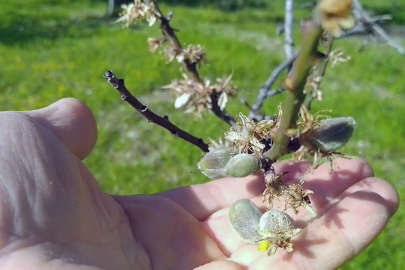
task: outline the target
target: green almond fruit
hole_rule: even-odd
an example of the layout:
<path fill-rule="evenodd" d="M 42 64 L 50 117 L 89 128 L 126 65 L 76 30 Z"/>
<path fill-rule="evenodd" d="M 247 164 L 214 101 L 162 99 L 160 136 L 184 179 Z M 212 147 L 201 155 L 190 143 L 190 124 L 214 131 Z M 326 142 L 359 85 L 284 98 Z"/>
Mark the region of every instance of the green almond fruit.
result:
<path fill-rule="evenodd" d="M 247 242 L 252 243 L 256 243 L 262 239 L 259 233 L 260 225 L 260 219 L 262 215 L 260 210 L 254 203 L 247 199 L 240 199 L 233 204 L 230 209 L 229 214 L 229 221 L 232 228 L 238 236 Z"/>
<path fill-rule="evenodd" d="M 356 125 L 355 120 L 351 117 L 341 117 L 337 118 L 333 118 L 324 120 L 318 123 L 318 125 L 311 131 L 305 134 L 305 138 L 314 148 L 327 153 L 333 152 L 338 149 L 344 146 L 350 139 L 355 129 Z"/>
<path fill-rule="evenodd" d="M 252 174 L 256 173 L 260 168 L 260 163 L 258 158 L 252 155 L 242 153 L 235 156 L 231 158 L 225 167 L 225 172 L 226 176 L 231 177 L 245 177 Z"/>

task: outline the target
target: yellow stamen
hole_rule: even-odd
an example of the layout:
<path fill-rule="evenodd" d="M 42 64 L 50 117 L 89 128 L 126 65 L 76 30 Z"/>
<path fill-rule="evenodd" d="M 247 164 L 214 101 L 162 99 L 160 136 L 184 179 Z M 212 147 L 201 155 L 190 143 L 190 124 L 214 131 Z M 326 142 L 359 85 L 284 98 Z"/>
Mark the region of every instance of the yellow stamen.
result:
<path fill-rule="evenodd" d="M 258 250 L 263 252 L 267 252 L 270 246 L 270 241 L 268 240 L 262 240 L 264 241 L 260 241 L 259 244 Z"/>

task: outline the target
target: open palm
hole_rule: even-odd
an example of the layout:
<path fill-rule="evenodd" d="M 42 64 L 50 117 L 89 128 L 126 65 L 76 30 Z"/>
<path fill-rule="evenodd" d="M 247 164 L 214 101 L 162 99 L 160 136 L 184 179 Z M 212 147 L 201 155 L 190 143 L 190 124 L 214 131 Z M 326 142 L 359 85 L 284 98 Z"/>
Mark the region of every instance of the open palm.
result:
<path fill-rule="evenodd" d="M 0 269 L 24 269 L 41 270 L 56 269 L 69 270 L 84 269 L 88 270 L 105 269 L 119 270 L 132 269 L 178 270 L 187 269 L 277 269 L 335 269 L 364 249 L 381 231 L 398 206 L 398 199 L 395 190 L 385 181 L 375 178 L 370 167 L 358 158 L 338 160 L 335 172 L 329 175 L 327 166 L 321 167 L 311 174 L 302 175 L 309 165 L 305 163 L 280 163 L 275 166 L 278 171 L 289 171 L 290 181 L 300 177 L 306 179 L 306 187 L 314 191 L 311 201 L 318 214 L 318 218 L 312 219 L 303 211 L 296 218 L 298 227 L 305 229 L 293 241 L 295 251 L 291 254 L 279 249 L 272 258 L 257 250 L 257 246 L 244 243 L 235 234 L 228 223 L 228 210 L 232 203 L 241 198 L 250 198 L 261 207 L 261 193 L 264 188 L 263 180 L 260 175 L 239 179 L 222 179 L 199 185 L 181 188 L 154 195 L 112 196 L 101 191 L 92 175 L 81 161 L 89 154 L 96 141 L 96 125 L 90 111 L 81 103 L 72 99 L 65 99 L 43 109 L 26 113 L 6 112 L 0 114 Z"/>

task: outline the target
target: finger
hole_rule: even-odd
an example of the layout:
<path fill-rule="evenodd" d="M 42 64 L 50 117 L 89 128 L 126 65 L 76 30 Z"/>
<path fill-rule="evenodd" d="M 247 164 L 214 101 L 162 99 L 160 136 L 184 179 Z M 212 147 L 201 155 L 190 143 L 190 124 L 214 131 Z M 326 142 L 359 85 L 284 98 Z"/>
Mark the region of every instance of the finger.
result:
<path fill-rule="evenodd" d="M 242 247 L 248 245 L 238 237 L 236 235 L 230 227 L 228 219 L 228 209 L 224 209 L 214 214 L 205 221 L 203 225 L 206 230 L 214 240 L 216 240 L 222 252 L 226 255 L 230 255 Z M 318 211 L 320 215 L 314 220 L 317 220 L 332 207 L 338 202 L 350 194 L 360 191 L 366 191 L 378 193 L 379 195 L 383 197 L 390 213 L 394 213 L 398 204 L 398 197 L 395 191 L 389 183 L 380 179 L 374 178 L 365 178 L 354 185 L 341 194 L 340 199 L 332 198 L 329 204 L 326 205 Z M 296 215 L 292 215 L 298 227 L 303 228 L 308 225 L 308 220 L 314 221 L 306 211 L 301 211 Z M 262 199 L 260 196 L 252 199 L 255 204 L 264 208 L 264 204 L 262 203 Z M 275 207 L 279 208 L 282 204 L 276 202 Z M 330 220 L 330 223 L 339 221 L 337 220 Z"/>
<path fill-rule="evenodd" d="M 241 270 L 245 269 L 238 264 L 232 261 L 228 260 L 224 260 L 222 261 L 213 261 L 211 262 L 196 268 L 193 270 L 215 270 L 219 269 L 224 270 Z"/>
<path fill-rule="evenodd" d="M 223 208 L 228 207 L 234 203 L 237 199 L 247 198 L 249 199 L 259 195 L 265 190 L 263 174 L 257 174 L 243 178 L 228 178 L 216 180 L 203 184 L 186 187 L 183 187 L 158 194 L 159 196 L 163 196 L 172 200 L 187 210 L 199 220 L 202 221 L 215 212 Z M 297 177 L 308 169 L 308 162 L 296 162 L 291 164 L 291 162 L 281 162 L 275 165 L 276 171 L 281 168 L 290 170 L 290 177 Z"/>
<path fill-rule="evenodd" d="M 253 260 L 246 256 L 240 257 L 239 253 L 245 253 L 254 252 L 250 246 L 243 247 L 232 254 L 232 259 L 243 265 L 249 265 L 249 269 L 264 269 L 263 267 L 271 265 L 275 269 L 336 269 L 364 249 L 376 238 L 386 225 L 390 216 L 390 207 L 387 203 L 386 199 L 374 192 L 362 190 L 349 194 L 341 201 L 335 205 L 319 219 L 303 230 L 299 236 L 293 240 L 294 246 L 294 252 L 288 253 L 283 250 L 278 250 L 274 257 L 268 257 L 265 254 L 252 256 Z M 330 224 L 330 219 L 338 219 L 340 224 Z M 397 196 L 392 187 L 390 193 L 391 198 Z M 244 258 L 243 262 L 239 258 Z"/>
<path fill-rule="evenodd" d="M 81 159 L 84 159 L 88 155 L 95 145 L 97 138 L 97 129 L 95 120 L 92 113 L 88 107 L 78 100 L 70 98 L 66 98 L 56 102 L 47 107 L 37 110 L 31 111 L 26 113 L 39 124 L 50 131 L 52 133 L 76 156 Z"/>

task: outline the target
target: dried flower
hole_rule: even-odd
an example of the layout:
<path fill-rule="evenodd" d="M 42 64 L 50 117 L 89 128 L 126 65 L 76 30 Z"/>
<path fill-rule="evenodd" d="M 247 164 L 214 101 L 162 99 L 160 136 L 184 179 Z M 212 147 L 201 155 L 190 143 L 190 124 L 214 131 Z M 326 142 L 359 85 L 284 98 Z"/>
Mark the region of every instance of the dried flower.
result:
<path fill-rule="evenodd" d="M 287 214 L 277 210 L 271 210 L 262 214 L 259 208 L 254 203 L 247 199 L 242 199 L 235 202 L 231 207 L 229 213 L 229 219 L 231 227 L 240 238 L 249 243 L 259 244 L 258 250 L 267 252 L 269 256 L 273 255 L 278 248 L 283 248 L 288 252 L 294 251 L 291 241 L 291 237 L 295 236 L 301 232 L 301 229 L 294 227 L 292 218 Z"/>
<path fill-rule="evenodd" d="M 140 20 L 146 20 L 149 24 L 150 27 L 155 23 L 158 17 L 162 16 L 156 8 L 154 1 L 150 0 L 144 1 L 138 0 L 134 0 L 134 3 L 128 4 L 129 5 L 124 4 L 121 6 L 123 11 L 119 14 L 120 18 L 116 22 L 124 22 L 124 27 L 128 27 L 134 24 Z"/>
<path fill-rule="evenodd" d="M 355 25 L 355 20 L 351 13 L 352 0 L 321 0 L 318 4 L 317 8 L 323 29 L 328 32 L 332 34 L 333 36 L 338 37 L 342 35 L 343 30 L 347 30 L 351 28 Z"/>
<path fill-rule="evenodd" d="M 235 97 L 236 95 L 236 88 L 233 86 L 232 81 L 232 74 L 225 78 L 218 78 L 217 80 L 217 84 L 211 87 L 211 91 L 219 95 L 218 101 L 218 105 L 221 111 L 224 110 L 229 99 L 229 97 Z"/>
<path fill-rule="evenodd" d="M 204 84 L 200 83 L 188 78 L 187 76 L 183 74 L 184 80 L 175 80 L 169 85 L 162 87 L 168 89 L 172 91 L 176 94 L 177 98 L 175 102 L 175 108 L 186 108 L 185 112 L 188 113 L 192 112 L 199 116 L 205 111 L 212 108 L 211 90 L 209 86 L 210 81 L 206 80 Z"/>
<path fill-rule="evenodd" d="M 203 112 L 212 108 L 213 97 L 217 101 L 217 105 L 223 110 L 227 103 L 229 97 L 233 97 L 235 94 L 235 88 L 231 84 L 230 77 L 224 80 L 218 80 L 218 85 L 210 85 L 211 81 L 205 78 L 204 83 L 200 83 L 188 78 L 187 75 L 182 74 L 185 79 L 173 81 L 171 84 L 163 87 L 176 93 L 177 98 L 175 102 L 175 108 L 186 108 L 186 113 L 193 112 L 200 117 Z M 219 99 L 218 97 L 212 95 L 219 95 Z"/>
<path fill-rule="evenodd" d="M 166 47 L 165 47 L 163 52 L 164 56 L 168 59 L 168 62 L 170 62 L 177 58 L 180 54 L 181 56 L 181 52 L 176 46 L 170 45 Z"/>
<path fill-rule="evenodd" d="M 261 135 L 255 134 L 256 128 L 256 123 L 240 112 L 239 117 L 240 119 L 235 126 L 231 128 L 231 130 L 225 133 L 225 139 L 233 143 L 240 153 L 254 153 L 258 155 L 261 155 L 265 146 L 261 141 Z"/>
<path fill-rule="evenodd" d="M 275 131 L 278 125 L 279 119 L 281 118 L 281 114 L 274 120 L 263 120 L 257 123 L 240 113 L 239 116 L 240 119 L 235 126 L 231 128 L 231 130 L 225 133 L 225 139 L 233 143 L 236 149 L 241 153 L 246 153 L 255 155 L 260 157 L 263 153 L 268 150 L 272 143 L 272 139 Z"/>
<path fill-rule="evenodd" d="M 284 200 L 285 204 L 285 209 L 291 208 L 296 215 L 301 207 L 305 208 L 312 216 L 316 216 L 316 214 L 309 204 L 310 202 L 308 195 L 313 193 L 311 190 L 305 189 L 301 186 L 305 183 L 302 180 L 298 183 L 287 184 L 282 181 L 282 178 L 286 173 L 277 174 L 273 173 L 269 173 L 265 175 L 265 183 L 266 187 L 263 193 L 263 202 L 267 202 L 267 208 L 271 209 L 275 200 Z"/>
<path fill-rule="evenodd" d="M 167 40 L 164 38 L 148 38 L 147 42 L 148 40 L 149 49 L 151 53 L 155 53 L 159 47 L 160 46 Z"/>
<path fill-rule="evenodd" d="M 209 139 L 210 141 L 209 151 L 212 151 L 218 148 L 227 147 L 233 147 L 233 144 L 230 142 L 222 138 L 221 137 L 218 141 L 212 140 L 214 139 Z"/>
<path fill-rule="evenodd" d="M 157 17 L 160 17 L 161 15 L 156 9 L 154 1 L 150 0 L 149 0 L 145 3 L 141 4 L 141 5 L 143 8 L 141 12 L 142 17 L 149 23 L 149 26 L 153 26 L 157 19 Z M 140 0 L 135 0 L 135 2 L 140 2 Z"/>
<path fill-rule="evenodd" d="M 196 63 L 199 64 L 204 61 L 204 62 L 208 61 L 206 59 L 206 54 L 203 47 L 200 45 L 188 45 L 188 47 L 182 50 L 182 52 L 177 56 L 177 60 L 180 64 L 181 63 L 186 59 L 190 60 L 192 63 Z"/>
<path fill-rule="evenodd" d="M 328 57 L 331 62 L 332 67 L 334 67 L 340 64 L 341 63 L 347 62 L 351 60 L 351 57 L 344 54 L 344 53 L 343 49 L 338 49 L 331 52 Z"/>

